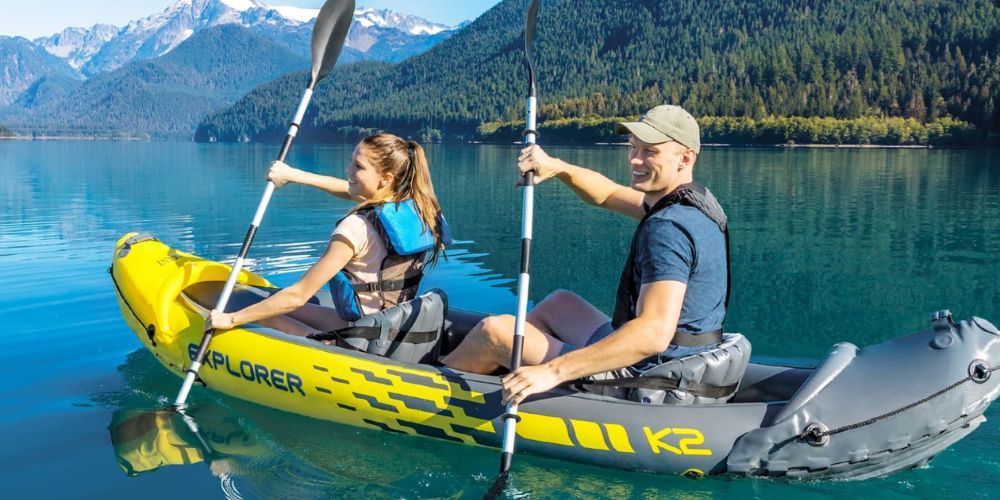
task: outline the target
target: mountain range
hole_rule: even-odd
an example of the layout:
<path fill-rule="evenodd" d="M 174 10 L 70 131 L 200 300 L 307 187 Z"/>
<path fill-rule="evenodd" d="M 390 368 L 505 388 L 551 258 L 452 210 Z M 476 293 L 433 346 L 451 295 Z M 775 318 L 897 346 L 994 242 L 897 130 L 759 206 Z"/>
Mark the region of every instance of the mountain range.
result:
<path fill-rule="evenodd" d="M 71 130 L 106 130 L 118 126 L 141 127 L 129 131 L 157 135 L 189 134 L 205 113 L 232 102 L 254 86 L 267 81 L 284 72 L 308 67 L 311 33 L 318 9 L 266 5 L 256 0 L 180 0 L 162 11 L 119 28 L 101 23 L 90 28 L 69 28 L 51 36 L 32 39 L 0 36 L 0 120 L 22 131 Z M 339 64 L 365 60 L 399 61 L 427 50 L 460 29 L 385 10 L 357 9 Z M 199 75 L 200 61 L 211 61 L 235 70 L 224 89 L 211 83 L 214 77 Z M 153 111 L 159 109 L 169 113 L 179 96 L 187 96 L 175 116 L 161 116 Z M 185 57 L 170 57 L 183 46 Z M 248 45 L 245 38 L 252 35 L 258 43 Z M 196 39 L 203 31 L 215 34 Z M 240 69 L 231 65 L 236 60 L 242 61 Z M 224 26 L 242 28 L 216 30 Z"/>
<path fill-rule="evenodd" d="M 65 60 L 84 77 L 112 71 L 128 62 L 161 56 L 176 47 L 197 31 L 225 24 L 238 24 L 264 35 L 294 51 L 308 55 L 312 25 L 319 10 L 284 6 L 269 6 L 256 0 L 180 0 L 160 13 L 134 21 L 121 28 L 100 24 L 88 28 L 69 28 L 59 33 L 33 40 L 36 45 Z M 415 52 L 408 45 L 427 45 L 427 39 L 440 40 L 450 35 L 452 28 L 413 16 L 382 9 L 357 9 L 346 46 L 351 54 L 347 61 L 370 59 L 383 60 L 402 60 Z M 386 51 L 371 53 L 386 38 L 390 38 L 389 44 L 397 47 L 403 54 Z"/>

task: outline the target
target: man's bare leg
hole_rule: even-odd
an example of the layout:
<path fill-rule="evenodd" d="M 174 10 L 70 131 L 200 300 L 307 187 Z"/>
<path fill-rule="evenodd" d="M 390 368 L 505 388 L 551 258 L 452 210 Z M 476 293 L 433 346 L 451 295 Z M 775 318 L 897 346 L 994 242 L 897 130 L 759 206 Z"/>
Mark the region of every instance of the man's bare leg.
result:
<path fill-rule="evenodd" d="M 560 355 L 567 343 L 577 348 L 585 345 L 591 334 L 609 321 L 605 315 L 577 295 L 561 290 L 557 290 L 544 299 L 527 315 L 522 355 L 522 365 L 535 365 L 548 361 Z M 475 326 L 459 346 L 441 360 L 445 365 L 454 369 L 476 373 L 491 373 L 501 367 L 509 367 L 513 343 L 514 317 L 509 315 L 487 317 Z"/>

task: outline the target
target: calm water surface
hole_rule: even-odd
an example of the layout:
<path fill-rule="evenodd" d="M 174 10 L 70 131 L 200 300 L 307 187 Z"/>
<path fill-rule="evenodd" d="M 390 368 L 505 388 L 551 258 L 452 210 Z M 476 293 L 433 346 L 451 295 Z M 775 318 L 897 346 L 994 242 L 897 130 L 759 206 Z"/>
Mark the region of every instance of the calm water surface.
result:
<path fill-rule="evenodd" d="M 196 389 L 191 403 L 204 435 L 222 455 L 212 462 L 165 468 L 129 478 L 117 464 L 107 430 L 115 412 L 163 407 L 180 385 L 146 352 L 123 322 L 106 272 L 115 240 L 127 231 L 148 231 L 170 245 L 217 260 L 234 259 L 264 185 L 263 174 L 277 147 L 146 143 L 0 143 L 0 365 L 5 367 L 0 393 L 0 471 L 5 497 L 66 497 L 217 498 L 408 497 L 479 497 L 492 481 L 498 457 L 495 451 L 335 425 L 282 413 Z M 748 334 L 759 357 L 818 359 L 838 340 L 867 345 L 925 326 L 929 312 L 948 307 L 959 317 L 977 315 L 1000 321 L 1000 153 L 996 151 L 706 149 L 698 162 L 697 177 L 714 191 L 731 218 L 734 294 L 726 329 Z M 689 479 L 613 471 L 524 456 L 518 456 L 511 495 L 530 498 L 655 497 L 996 497 L 1000 469 L 1000 412 L 994 404 L 979 430 L 938 456 L 928 467 L 866 482 L 806 483 L 726 478 Z M 519 254 L 520 198 L 512 171 L 517 146 L 436 146 L 429 149 L 436 188 L 458 241 L 447 260 L 429 273 L 424 286 L 446 288 L 453 306 L 495 312 L 512 312 Z M 634 223 L 578 203 L 570 191 L 554 183 L 537 189 L 531 297 L 537 301 L 556 288 L 572 289 L 608 312 Z M 291 284 L 320 254 L 335 221 L 349 205 L 307 188 L 292 186 L 278 190 L 251 253 L 250 267 L 283 285 Z M 551 148 L 550 152 L 572 162 L 596 166 L 617 180 L 626 178 L 623 148 Z M 320 172 L 340 172 L 351 152 L 350 146 L 302 146 L 289 158 L 292 164 Z M 912 381 L 935 391 L 939 381 Z"/>

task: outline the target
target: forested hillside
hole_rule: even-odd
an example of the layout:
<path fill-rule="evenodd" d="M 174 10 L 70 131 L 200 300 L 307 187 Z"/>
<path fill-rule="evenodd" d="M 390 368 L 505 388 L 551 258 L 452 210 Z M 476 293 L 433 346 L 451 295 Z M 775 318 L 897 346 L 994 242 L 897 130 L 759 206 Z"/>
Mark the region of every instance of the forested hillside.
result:
<path fill-rule="evenodd" d="M 738 117 L 749 123 L 773 117 L 821 117 L 841 120 L 868 117 L 911 118 L 924 125 L 946 117 L 971 124 L 979 141 L 1000 130 L 1000 8 L 991 0 L 853 0 L 806 1 L 668 0 L 542 0 L 535 51 L 542 105 L 539 118 L 547 120 L 634 116 L 653 105 L 667 101 L 683 105 L 697 116 Z M 322 84 L 307 122 L 313 139 L 351 138 L 367 129 L 387 129 L 428 138 L 473 139 L 480 124 L 521 119 L 525 72 L 522 53 L 523 12 L 529 0 L 505 0 L 458 34 L 428 52 L 395 65 L 363 65 L 340 68 Z M 301 88 L 302 75 L 290 75 L 255 89 L 229 110 L 208 118 L 199 128 L 197 140 L 273 140 L 281 135 Z"/>

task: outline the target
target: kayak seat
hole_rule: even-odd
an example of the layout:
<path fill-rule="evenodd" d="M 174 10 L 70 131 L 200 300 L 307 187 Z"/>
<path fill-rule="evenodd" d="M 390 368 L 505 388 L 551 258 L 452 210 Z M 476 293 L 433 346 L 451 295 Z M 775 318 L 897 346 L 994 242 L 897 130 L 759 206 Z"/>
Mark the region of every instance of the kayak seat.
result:
<path fill-rule="evenodd" d="M 439 289 L 432 289 L 410 300 L 360 318 L 352 322 L 350 327 L 309 336 L 314 340 L 333 341 L 337 346 L 369 353 L 407 363 L 432 363 L 438 360 L 448 307 L 448 298 L 444 291 Z"/>
<path fill-rule="evenodd" d="M 630 400 L 653 404 L 687 405 L 725 403 L 734 396 L 746 371 L 751 356 L 751 344 L 741 333 L 723 334 L 723 340 L 717 347 L 692 355 L 669 360 L 643 373 L 638 379 L 659 379 L 645 387 L 636 387 L 630 393 Z"/>

